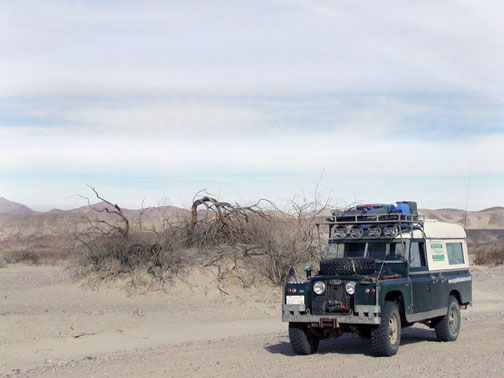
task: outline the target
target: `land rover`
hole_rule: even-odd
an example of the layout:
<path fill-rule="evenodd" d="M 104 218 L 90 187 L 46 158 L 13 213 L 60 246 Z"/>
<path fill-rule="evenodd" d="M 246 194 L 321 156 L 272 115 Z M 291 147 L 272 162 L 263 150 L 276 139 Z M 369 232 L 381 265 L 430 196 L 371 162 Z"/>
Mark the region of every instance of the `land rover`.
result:
<path fill-rule="evenodd" d="M 458 338 L 461 322 L 460 309 L 469 306 L 472 300 L 472 278 L 470 273 L 465 231 L 461 226 L 427 219 L 418 215 L 415 202 L 402 201 L 391 205 L 381 204 L 358 206 L 346 211 L 334 211 L 332 216 L 319 218 L 316 223 L 317 228 L 328 226 L 328 243 L 320 263 L 320 270 L 312 277 L 313 265 L 309 264 L 305 267 L 306 279 L 287 283 L 283 289 L 282 320 L 289 323 L 289 335 L 291 347 L 296 354 L 303 355 L 315 353 L 321 339 L 339 336 L 346 332 L 354 332 L 362 337 L 371 339 L 373 350 L 378 356 L 391 356 L 397 353 L 401 339 L 401 329 L 420 322 L 434 329 L 439 341 L 454 341 Z"/>

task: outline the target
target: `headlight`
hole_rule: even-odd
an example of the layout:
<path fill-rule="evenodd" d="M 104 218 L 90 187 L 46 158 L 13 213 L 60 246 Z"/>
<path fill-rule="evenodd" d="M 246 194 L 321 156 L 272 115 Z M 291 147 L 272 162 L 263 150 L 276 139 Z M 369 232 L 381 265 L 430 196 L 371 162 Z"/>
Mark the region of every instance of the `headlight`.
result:
<path fill-rule="evenodd" d="M 313 291 L 318 295 L 320 295 L 324 293 L 326 288 L 325 282 L 319 281 L 315 283 L 313 287 Z"/>
<path fill-rule="evenodd" d="M 347 282 L 345 287 L 346 291 L 349 295 L 353 295 L 355 293 L 355 289 L 356 283 L 354 281 L 351 281 Z"/>

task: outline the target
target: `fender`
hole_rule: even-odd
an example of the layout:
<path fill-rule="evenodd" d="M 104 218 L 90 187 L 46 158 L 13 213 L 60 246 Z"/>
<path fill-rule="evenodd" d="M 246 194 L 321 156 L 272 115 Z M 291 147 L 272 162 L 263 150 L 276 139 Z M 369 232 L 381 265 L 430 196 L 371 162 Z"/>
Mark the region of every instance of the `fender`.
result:
<path fill-rule="evenodd" d="M 395 300 L 399 300 L 403 307 L 400 309 L 406 314 L 412 313 L 411 290 L 411 280 L 409 279 L 402 278 L 393 280 L 380 281 L 378 285 L 377 296 L 377 303 L 383 304 L 386 299 L 389 300 L 392 298 Z"/>

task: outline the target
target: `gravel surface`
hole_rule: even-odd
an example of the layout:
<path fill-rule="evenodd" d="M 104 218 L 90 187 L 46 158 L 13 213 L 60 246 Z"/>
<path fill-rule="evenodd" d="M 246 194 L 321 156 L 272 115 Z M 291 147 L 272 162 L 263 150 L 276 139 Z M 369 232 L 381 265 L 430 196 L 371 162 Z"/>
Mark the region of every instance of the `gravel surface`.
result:
<path fill-rule="evenodd" d="M 504 298 L 495 282 L 504 277 L 504 268 L 473 268 L 473 286 L 474 306 L 462 311 L 463 322 L 460 336 L 456 342 L 437 342 L 433 331 L 420 324 L 404 330 L 398 355 L 388 358 L 373 357 L 370 341 L 348 334 L 339 338 L 322 341 L 317 354 L 309 356 L 295 356 L 290 349 L 286 325 L 280 321 L 280 292 L 271 289 L 253 290 L 227 288 L 231 295 L 223 296 L 212 288 L 212 278 L 204 275 L 196 278 L 200 284 L 189 289 L 180 284 L 167 294 L 158 292 L 129 297 L 121 287 L 107 287 L 94 292 L 70 281 L 61 267 L 30 267 L 18 265 L 0 269 L 0 376 L 61 377 L 91 377 L 186 376 L 219 377 L 252 376 L 302 377 L 315 373 L 319 376 L 367 377 L 371 376 L 404 377 L 432 376 L 504 377 Z"/>

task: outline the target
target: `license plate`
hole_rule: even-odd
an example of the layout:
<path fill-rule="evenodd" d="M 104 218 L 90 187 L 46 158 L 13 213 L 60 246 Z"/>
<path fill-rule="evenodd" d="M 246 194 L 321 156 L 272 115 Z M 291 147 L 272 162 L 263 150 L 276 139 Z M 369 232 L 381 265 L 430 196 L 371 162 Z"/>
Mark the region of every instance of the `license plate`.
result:
<path fill-rule="evenodd" d="M 286 296 L 286 304 L 299 305 L 303 305 L 304 303 L 304 296 L 299 295 L 290 295 Z"/>

